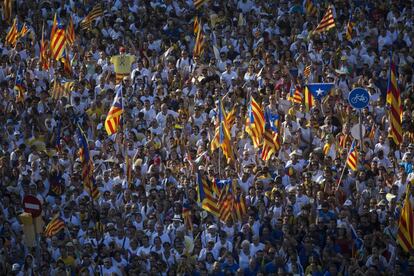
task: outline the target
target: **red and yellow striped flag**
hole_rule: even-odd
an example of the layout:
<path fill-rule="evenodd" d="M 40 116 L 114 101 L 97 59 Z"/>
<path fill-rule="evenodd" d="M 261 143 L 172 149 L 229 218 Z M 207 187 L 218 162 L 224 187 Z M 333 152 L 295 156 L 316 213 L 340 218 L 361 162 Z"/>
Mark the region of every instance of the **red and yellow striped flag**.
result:
<path fill-rule="evenodd" d="M 111 107 L 105 120 L 105 128 L 107 132 L 108 135 L 111 135 L 117 132 L 120 125 L 120 119 L 122 114 L 124 110 L 123 109 L 122 89 L 123 89 L 122 85 L 119 85 L 119 87 L 117 91 L 113 102 Z"/>
<path fill-rule="evenodd" d="M 27 23 L 24 23 L 19 33 L 18 34 L 17 40 L 18 39 L 23 38 L 29 31 L 29 29 L 26 24 Z"/>
<path fill-rule="evenodd" d="M 104 11 L 101 5 L 102 4 L 99 4 L 95 5 L 85 18 L 80 22 L 80 28 L 83 29 L 87 29 L 92 27 L 92 22 L 100 17 L 104 15 Z"/>
<path fill-rule="evenodd" d="M 390 135 L 397 146 L 402 142 L 402 116 L 403 110 L 401 102 L 401 97 L 400 92 L 398 86 L 396 74 L 396 68 L 395 64 L 392 59 L 392 55 L 391 54 L 390 63 L 390 69 L 388 82 L 387 95 L 387 103 L 390 107 L 389 116 L 390 116 L 389 120 L 391 125 L 391 130 Z"/>
<path fill-rule="evenodd" d="M 317 9 L 315 5 L 314 5 L 312 0 L 305 0 L 305 6 L 306 14 L 309 16 L 316 16 L 317 14 Z"/>
<path fill-rule="evenodd" d="M 203 209 L 209 212 L 215 216 L 215 217 L 219 217 L 218 199 L 212 190 L 211 185 L 208 179 L 205 175 L 201 175 L 199 171 L 197 174 L 197 184 L 198 200 L 201 204 L 202 209 Z"/>
<path fill-rule="evenodd" d="M 54 84 L 52 91 L 52 99 L 57 100 L 61 98 L 62 97 L 68 97 L 73 87 L 74 83 L 75 82 L 65 82 L 61 83 L 56 80 L 55 79 Z"/>
<path fill-rule="evenodd" d="M 61 58 L 60 59 L 61 64 L 62 62 L 64 74 L 67 76 L 65 77 L 71 78 L 72 76 L 72 68 L 68 53 L 67 49 L 66 48 Z"/>
<path fill-rule="evenodd" d="M 222 104 L 221 100 L 219 100 L 218 113 L 216 124 L 215 134 L 210 146 L 211 151 L 215 151 L 217 148 L 222 147 L 223 153 L 226 157 L 228 163 L 234 159 L 233 149 L 231 143 L 231 137 L 228 123 L 224 108 Z"/>
<path fill-rule="evenodd" d="M 75 31 L 73 22 L 72 17 L 70 17 L 68 26 L 66 32 L 66 37 L 68 44 L 73 45 L 75 40 Z"/>
<path fill-rule="evenodd" d="M 406 194 L 403 207 L 401 211 L 401 214 L 399 219 L 397 237 L 397 243 L 402 247 L 405 252 L 409 252 L 409 251 L 414 249 L 414 223 L 413 210 L 410 199 L 411 192 L 410 187 L 414 183 L 409 183 L 406 188 Z"/>
<path fill-rule="evenodd" d="M 311 73 L 311 65 L 309 65 L 305 67 L 304 70 L 303 74 L 305 78 L 309 78 L 309 77 Z"/>
<path fill-rule="evenodd" d="M 294 91 L 293 96 L 290 97 L 290 99 L 293 103 L 300 104 L 302 103 L 302 94 L 300 86 L 296 86 Z"/>
<path fill-rule="evenodd" d="M 252 140 L 255 147 L 257 148 L 261 148 L 262 144 L 263 135 L 265 128 L 265 120 L 264 113 L 261 107 L 255 100 L 253 97 L 251 97 L 248 117 L 246 121 L 246 125 L 245 129 L 246 131 L 250 136 Z"/>
<path fill-rule="evenodd" d="M 234 207 L 236 215 L 236 217 L 238 220 L 238 221 L 242 222 L 244 217 L 247 213 L 247 208 L 244 196 L 241 194 L 237 196 L 235 196 L 234 203 Z"/>
<path fill-rule="evenodd" d="M 40 60 L 41 66 L 43 70 L 48 70 L 49 68 L 49 61 L 47 49 L 48 49 L 48 45 L 47 41 L 44 40 L 44 24 L 42 27 L 42 36 L 40 46 Z"/>
<path fill-rule="evenodd" d="M 220 220 L 224 222 L 227 222 L 230 218 L 232 214 L 234 199 L 232 194 L 229 188 L 230 186 L 228 183 L 222 191 L 218 200 L 219 216 Z"/>
<path fill-rule="evenodd" d="M 196 37 L 201 27 L 201 22 L 198 17 L 197 15 L 194 20 L 194 34 Z"/>
<path fill-rule="evenodd" d="M 209 1 L 207 0 L 194 0 L 193 2 L 196 9 L 200 9 L 203 4 Z"/>
<path fill-rule="evenodd" d="M 202 31 L 201 26 L 197 32 L 196 39 L 193 51 L 193 56 L 196 57 L 200 57 L 204 50 L 204 35 Z"/>
<path fill-rule="evenodd" d="M 346 162 L 350 169 L 354 171 L 356 171 L 358 167 L 358 155 L 355 146 L 355 140 L 354 140 L 351 146 L 351 148 L 348 154 L 348 156 Z"/>
<path fill-rule="evenodd" d="M 352 17 L 352 13 L 351 15 L 346 28 L 346 39 L 349 41 L 353 40 L 352 39 L 353 27 L 355 26 L 355 22 Z"/>
<path fill-rule="evenodd" d="M 58 22 L 57 24 L 57 28 L 55 29 L 53 37 L 51 39 L 50 47 L 51 51 L 51 55 L 53 59 L 58 60 L 61 58 L 66 47 L 66 34 L 65 30 L 62 25 Z"/>
<path fill-rule="evenodd" d="M 57 14 L 55 13 L 52 26 L 50 37 L 50 41 L 51 41 L 55 34 L 57 27 L 58 22 L 57 21 Z"/>
<path fill-rule="evenodd" d="M 17 19 L 18 18 L 15 18 L 12 25 L 7 34 L 6 37 L 5 41 L 7 42 L 5 43 L 14 47 L 17 41 L 18 36 Z"/>
<path fill-rule="evenodd" d="M 312 94 L 309 90 L 307 86 L 305 86 L 304 93 L 304 100 L 307 112 L 308 111 L 310 111 L 315 104 L 315 102 L 314 98 Z"/>
<path fill-rule="evenodd" d="M 332 7 L 330 6 L 319 24 L 314 31 L 316 33 L 320 33 L 326 31 L 327 31 L 332 28 L 335 27 L 335 21 L 334 19 Z"/>
<path fill-rule="evenodd" d="M 65 225 L 64 221 L 58 216 L 60 215 L 57 215 L 52 218 L 52 219 L 47 225 L 45 228 L 44 233 L 44 234 L 46 237 L 50 237 L 55 235 L 59 233 L 60 231 L 64 229 Z"/>

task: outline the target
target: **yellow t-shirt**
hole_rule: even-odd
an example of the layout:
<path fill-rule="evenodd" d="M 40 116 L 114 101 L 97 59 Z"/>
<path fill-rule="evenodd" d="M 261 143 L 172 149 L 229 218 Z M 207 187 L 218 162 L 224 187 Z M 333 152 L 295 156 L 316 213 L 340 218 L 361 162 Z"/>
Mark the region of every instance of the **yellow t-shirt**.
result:
<path fill-rule="evenodd" d="M 112 64 L 114 64 L 115 73 L 120 74 L 126 74 L 131 73 L 131 66 L 132 64 L 135 60 L 135 56 L 124 54 L 120 55 L 112 56 L 110 61 L 111 61 Z"/>

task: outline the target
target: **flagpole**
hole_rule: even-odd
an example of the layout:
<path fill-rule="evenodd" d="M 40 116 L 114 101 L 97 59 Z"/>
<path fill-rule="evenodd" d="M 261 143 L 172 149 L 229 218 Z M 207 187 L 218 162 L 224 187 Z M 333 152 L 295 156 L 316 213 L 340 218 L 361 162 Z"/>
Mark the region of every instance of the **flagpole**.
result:
<path fill-rule="evenodd" d="M 352 145 L 354 145 L 355 141 L 355 140 L 354 138 L 350 149 L 347 154 L 347 156 L 345 160 L 345 164 L 343 169 L 342 170 L 340 178 L 337 185 L 336 190 L 338 190 L 343 178 L 346 167 L 346 164 L 350 154 L 352 150 Z"/>

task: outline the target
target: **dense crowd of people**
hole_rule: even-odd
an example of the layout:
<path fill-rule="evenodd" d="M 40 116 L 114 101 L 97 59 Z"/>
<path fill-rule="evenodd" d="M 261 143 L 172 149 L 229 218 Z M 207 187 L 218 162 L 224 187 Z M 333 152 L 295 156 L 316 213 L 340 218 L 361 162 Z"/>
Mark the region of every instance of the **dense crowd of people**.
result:
<path fill-rule="evenodd" d="M 414 204 L 413 166 L 414 150 L 413 25 L 414 13 L 411 1 L 314 1 L 316 15 L 308 14 L 302 1 L 290 0 L 261 1 L 255 0 L 206 1 L 196 10 L 192 0 L 140 1 L 136 0 L 72 1 L 29 1 L 15 0 L 13 10 L 21 25 L 24 21 L 31 31 L 13 47 L 4 43 L 11 21 L 1 20 L 0 65 L 0 275 L 352 275 L 409 275 L 414 272 L 414 251 L 405 252 L 396 240 L 402 203 L 407 193 Z M 231 180 L 246 203 L 247 210 L 240 221 L 233 216 L 225 222 L 203 209 L 198 199 L 197 173 L 212 181 L 216 179 Z M 261 153 L 245 130 L 251 98 L 280 117 L 280 149 L 267 161 L 261 160 Z M 76 39 L 67 52 L 72 70 L 68 75 L 61 61 L 52 61 L 46 71 L 40 62 L 42 28 L 48 40 L 55 12 L 62 25 L 74 21 Z M 39 234 L 36 246 L 29 246 L 20 216 L 23 211 L 22 201 L 25 195 L 35 195 L 42 203 L 42 219 L 46 225 L 57 216 L 64 221 L 64 229 L 53 235 Z M 353 139 L 350 129 L 358 122 L 358 114 L 348 104 L 348 93 L 355 87 L 367 88 L 371 96 L 369 107 L 361 111 L 365 133 L 362 141 L 356 140 L 358 155 L 357 171 L 353 171 L 345 164 Z M 398 146 L 390 137 L 389 107 L 386 100 L 391 59 L 396 64 L 398 85 L 403 109 L 402 122 L 403 140 Z M 228 161 L 220 149 L 211 152 L 210 144 L 215 134 L 219 100 L 227 113 L 234 109 L 236 116 L 230 130 L 233 159 Z M 293 102 L 291 92 L 298 85 L 303 88 L 306 83 L 335 83 L 332 91 L 309 110 L 305 103 Z M 93 165 L 93 182 L 100 194 L 94 200 L 84 184 L 84 163 L 79 157 L 78 128 L 84 131 Z M 118 89 L 122 89 L 122 113 L 118 133 L 108 136 L 105 121 Z M 331 3 L 336 27 L 321 33 L 312 33 Z M 114 65 L 119 54 L 128 56 L 132 69 L 118 83 Z M 192 55 L 196 39 L 193 22 L 196 15 L 205 37 L 201 55 Z M 80 23 L 99 1 L 105 14 L 94 20 L 89 28 L 81 28 Z M 68 94 L 58 98 L 52 97 L 57 82 L 74 81 Z M 15 85 L 19 69 L 23 72 L 24 99 L 19 101 Z M 355 23 L 350 41 L 346 37 L 346 28 L 350 15 Z M 190 213 L 191 224 L 184 224 L 183 205 Z M 328 152 L 323 149 L 328 142 L 333 146 Z"/>

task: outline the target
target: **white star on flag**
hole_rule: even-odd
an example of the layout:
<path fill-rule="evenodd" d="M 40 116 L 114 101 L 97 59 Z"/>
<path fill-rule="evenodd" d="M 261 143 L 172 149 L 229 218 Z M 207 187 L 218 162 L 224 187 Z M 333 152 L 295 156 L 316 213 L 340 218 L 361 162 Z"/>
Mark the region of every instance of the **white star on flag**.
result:
<path fill-rule="evenodd" d="M 323 90 L 319 88 L 320 89 L 316 90 L 317 95 L 319 96 L 323 95 L 324 90 L 323 92 Z"/>

